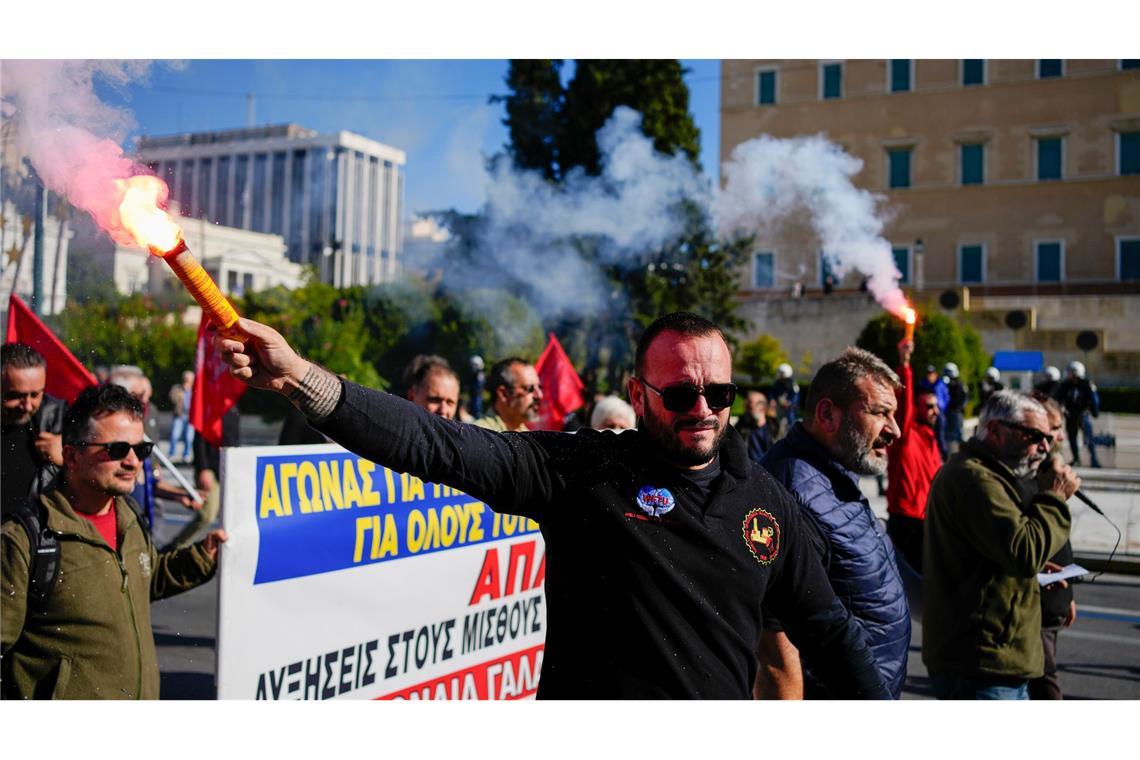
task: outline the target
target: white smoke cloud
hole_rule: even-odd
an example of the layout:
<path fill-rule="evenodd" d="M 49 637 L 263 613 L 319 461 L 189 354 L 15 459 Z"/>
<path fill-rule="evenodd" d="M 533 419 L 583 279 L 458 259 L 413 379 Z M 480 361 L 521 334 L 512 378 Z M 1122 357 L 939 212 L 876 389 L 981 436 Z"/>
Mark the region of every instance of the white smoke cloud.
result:
<path fill-rule="evenodd" d="M 4 119 L 14 124 L 19 149 L 29 160 L 48 189 L 66 197 L 73 205 L 90 213 L 99 225 L 110 232 L 119 242 L 130 243 L 133 239 L 118 227 L 118 210 L 121 194 L 113 182 L 146 171 L 123 155 L 121 141 L 132 124 L 130 113 L 105 105 L 93 92 L 96 77 L 117 87 L 142 76 L 149 68 L 148 61 L 5 60 L 0 65 L 0 90 L 2 94 Z"/>
<path fill-rule="evenodd" d="M 696 171 L 684 156 L 666 156 L 655 151 L 651 141 L 640 132 L 641 115 L 628 108 L 619 107 L 597 136 L 602 158 L 602 173 L 595 177 L 573 171 L 559 186 L 548 182 L 538 172 L 517 170 L 501 160 L 489 171 L 479 249 L 498 268 L 525 282 L 539 298 L 535 299 L 543 316 L 591 314 L 609 296 L 609 285 L 594 263 L 634 262 L 648 250 L 667 244 L 681 233 L 684 221 L 675 206 L 685 200 L 707 203 L 711 193 L 707 180 Z M 583 239 L 588 239 L 592 257 L 587 257 L 581 248 Z"/>
<path fill-rule="evenodd" d="M 721 172 L 725 183 L 717 199 L 718 228 L 722 234 L 746 233 L 757 235 L 759 240 L 779 236 L 783 225 L 807 212 L 809 223 L 819 237 L 824 254 L 838 278 L 854 269 L 868 278 L 868 289 L 884 308 L 897 313 L 906 300 L 897 283 L 900 275 L 895 266 L 889 243 L 881 236 L 886 219 L 883 199 L 855 186 L 853 180 L 863 163 L 820 135 L 783 139 L 764 135 L 736 146 Z"/>

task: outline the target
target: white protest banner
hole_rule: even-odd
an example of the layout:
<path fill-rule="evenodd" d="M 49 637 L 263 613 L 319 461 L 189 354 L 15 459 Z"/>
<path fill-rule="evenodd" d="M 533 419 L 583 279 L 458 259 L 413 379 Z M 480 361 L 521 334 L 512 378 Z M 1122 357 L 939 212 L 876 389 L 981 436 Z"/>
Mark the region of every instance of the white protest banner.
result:
<path fill-rule="evenodd" d="M 332 445 L 223 448 L 223 521 L 230 538 L 223 551 L 220 571 L 217 673 L 219 699 L 513 699 L 535 695 L 545 637 L 545 546 L 533 520 L 492 512 L 486 505 L 458 491 L 389 470 Z"/>

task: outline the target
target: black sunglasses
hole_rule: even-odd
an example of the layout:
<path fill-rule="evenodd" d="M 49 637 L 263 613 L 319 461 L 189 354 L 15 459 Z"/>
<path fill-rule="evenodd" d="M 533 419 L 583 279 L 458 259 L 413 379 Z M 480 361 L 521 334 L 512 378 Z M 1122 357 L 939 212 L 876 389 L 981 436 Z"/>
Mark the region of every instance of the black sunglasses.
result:
<path fill-rule="evenodd" d="M 666 410 L 677 413 L 687 412 L 693 407 L 699 396 L 704 396 L 710 409 L 717 410 L 731 406 L 735 399 L 738 389 L 736 385 L 731 383 L 711 384 L 701 388 L 689 383 L 682 383 L 668 386 L 663 389 L 658 389 L 643 379 L 639 378 L 642 384 L 659 395 Z"/>
<path fill-rule="evenodd" d="M 89 446 L 100 447 L 107 451 L 110 460 L 121 460 L 127 457 L 129 452 L 133 449 L 137 457 L 141 460 L 145 459 L 151 455 L 155 443 L 149 441 L 145 441 L 133 445 L 123 441 L 116 441 L 107 443 L 89 442 L 85 442 L 78 445 L 83 446 Z"/>
<path fill-rule="evenodd" d="M 1054 437 L 1039 430 L 1005 420 L 998 420 L 998 422 L 1004 426 L 1017 431 L 1021 433 L 1035 445 L 1045 442 L 1047 445 L 1052 446 Z"/>

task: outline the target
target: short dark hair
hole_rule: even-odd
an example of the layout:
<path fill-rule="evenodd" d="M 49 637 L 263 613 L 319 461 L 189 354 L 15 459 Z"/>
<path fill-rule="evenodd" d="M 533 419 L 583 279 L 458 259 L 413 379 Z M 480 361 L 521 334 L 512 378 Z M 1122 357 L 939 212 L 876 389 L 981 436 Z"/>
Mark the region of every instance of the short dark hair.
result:
<path fill-rule="evenodd" d="M 512 368 L 516 365 L 528 366 L 530 363 L 524 359 L 517 357 L 508 357 L 495 363 L 488 372 L 486 380 L 486 389 L 493 400 L 497 389 L 502 386 L 512 386 L 518 381 Z"/>
<path fill-rule="evenodd" d="M 17 342 L 4 343 L 0 351 L 0 365 L 4 369 L 17 369 L 46 368 L 46 362 L 42 355 L 28 344 Z"/>
<path fill-rule="evenodd" d="M 658 318 L 642 333 L 637 345 L 635 355 L 635 373 L 639 378 L 644 375 L 645 356 L 649 347 L 658 336 L 665 332 L 672 332 L 688 337 L 706 337 L 715 334 L 727 343 L 725 335 L 717 325 L 704 317 L 690 312 L 674 312 Z"/>
<path fill-rule="evenodd" d="M 409 392 L 413 389 L 419 387 L 431 375 L 437 373 L 445 374 L 454 378 L 458 383 L 458 376 L 445 358 L 437 355 L 420 354 L 414 357 L 404 370 L 403 379 L 405 392 Z"/>
<path fill-rule="evenodd" d="M 126 413 L 134 419 L 143 420 L 144 408 L 139 399 L 121 386 L 109 383 L 96 386 L 90 386 L 81 392 L 65 414 L 62 430 L 62 442 L 66 445 L 78 445 L 86 442 L 89 432 L 90 420 L 115 413 Z"/>
<path fill-rule="evenodd" d="M 870 377 L 896 390 L 902 387 L 897 374 L 882 360 L 870 352 L 849 346 L 839 357 L 825 364 L 818 370 L 809 387 L 806 398 L 805 410 L 809 419 L 813 417 L 818 403 L 825 398 L 830 399 L 836 406 L 845 409 L 861 396 L 856 387 L 856 382 L 864 377 Z"/>

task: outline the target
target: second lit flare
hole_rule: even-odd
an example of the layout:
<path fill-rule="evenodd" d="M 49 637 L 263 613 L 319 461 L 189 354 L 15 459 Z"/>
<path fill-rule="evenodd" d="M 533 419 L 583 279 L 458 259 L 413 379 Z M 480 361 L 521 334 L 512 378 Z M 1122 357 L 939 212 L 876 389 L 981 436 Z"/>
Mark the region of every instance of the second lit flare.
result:
<path fill-rule="evenodd" d="M 215 325 L 222 333 L 230 330 L 238 321 L 238 315 L 216 284 L 185 244 L 181 229 L 159 205 L 165 199 L 167 188 L 161 180 L 152 176 L 142 175 L 116 181 L 123 194 L 123 199 L 119 207 L 119 215 L 123 226 L 140 246 L 147 248 L 153 254 L 162 257 Z"/>
<path fill-rule="evenodd" d="M 907 305 L 902 311 L 902 315 L 905 325 L 904 341 L 912 342 L 914 338 L 914 333 L 917 320 L 917 311 Z"/>

